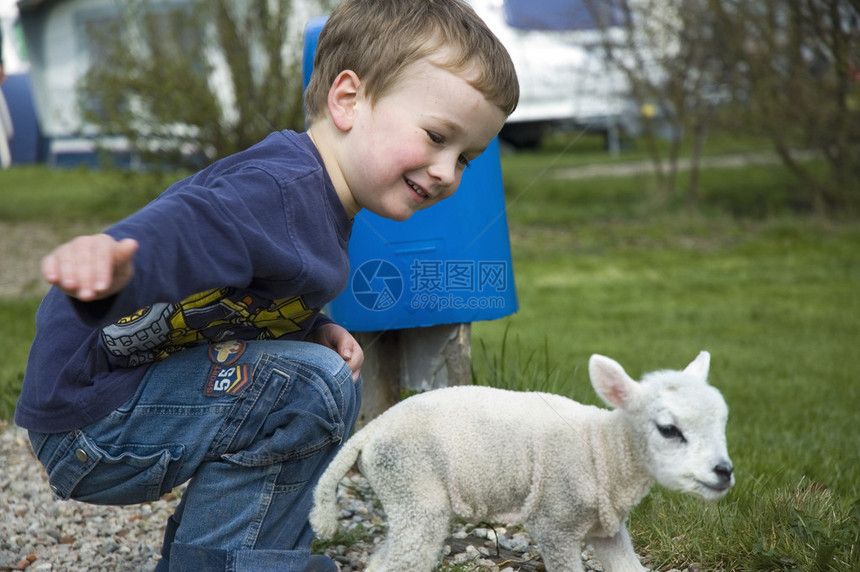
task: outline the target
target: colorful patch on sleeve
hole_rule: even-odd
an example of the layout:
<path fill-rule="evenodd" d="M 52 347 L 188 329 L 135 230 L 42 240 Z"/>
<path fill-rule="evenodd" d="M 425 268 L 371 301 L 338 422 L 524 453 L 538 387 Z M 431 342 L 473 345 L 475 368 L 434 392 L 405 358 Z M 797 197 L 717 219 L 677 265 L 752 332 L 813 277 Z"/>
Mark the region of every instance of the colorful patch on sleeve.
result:
<path fill-rule="evenodd" d="M 204 391 L 204 395 L 208 397 L 219 397 L 229 395 L 234 396 L 239 394 L 250 385 L 251 377 L 251 368 L 249 364 L 227 365 L 216 364 L 212 366 Z"/>
<path fill-rule="evenodd" d="M 302 296 L 293 296 L 281 299 L 272 299 L 247 289 L 221 288 L 195 294 L 178 303 L 160 303 L 143 309 L 102 329 L 102 342 L 113 364 L 124 367 L 132 367 L 160 360 L 178 351 L 203 344 L 228 340 L 264 340 L 277 339 L 302 332 L 306 322 L 318 313 L 318 309 L 308 308 Z M 213 361 L 224 359 L 226 364 L 232 358 L 217 354 Z"/>

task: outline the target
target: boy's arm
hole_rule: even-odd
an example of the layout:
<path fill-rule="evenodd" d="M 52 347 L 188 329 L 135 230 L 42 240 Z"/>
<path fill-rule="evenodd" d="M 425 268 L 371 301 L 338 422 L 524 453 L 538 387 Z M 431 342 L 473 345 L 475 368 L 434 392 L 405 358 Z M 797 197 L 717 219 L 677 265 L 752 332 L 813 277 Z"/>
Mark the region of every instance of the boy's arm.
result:
<path fill-rule="evenodd" d="M 80 236 L 62 245 L 46 256 L 42 261 L 41 267 L 43 278 L 67 295 L 86 302 L 107 298 L 119 292 L 128 285 L 134 273 L 133 259 L 138 247 L 137 241 L 130 239 L 117 240 L 105 233 L 87 236 Z"/>

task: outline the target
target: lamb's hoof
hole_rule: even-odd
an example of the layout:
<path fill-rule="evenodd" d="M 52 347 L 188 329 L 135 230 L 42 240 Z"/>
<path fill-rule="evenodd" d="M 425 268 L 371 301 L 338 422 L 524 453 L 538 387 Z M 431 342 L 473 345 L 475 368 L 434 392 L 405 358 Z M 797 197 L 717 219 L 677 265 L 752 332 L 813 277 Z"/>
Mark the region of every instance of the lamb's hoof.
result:
<path fill-rule="evenodd" d="M 338 572 L 337 566 L 333 560 L 323 555 L 315 554 L 310 556 L 307 564 L 303 570 L 303 572 Z"/>

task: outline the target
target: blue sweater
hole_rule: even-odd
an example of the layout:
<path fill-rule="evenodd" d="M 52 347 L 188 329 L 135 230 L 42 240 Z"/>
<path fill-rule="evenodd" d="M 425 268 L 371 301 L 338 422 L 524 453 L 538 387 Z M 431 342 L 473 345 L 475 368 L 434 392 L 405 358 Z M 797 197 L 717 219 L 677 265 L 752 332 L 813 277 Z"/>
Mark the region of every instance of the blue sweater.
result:
<path fill-rule="evenodd" d="M 254 147 L 221 160 L 190 177 L 175 184 L 147 206 L 105 231 L 116 239 L 133 238 L 140 242 L 133 280 L 122 292 L 106 300 L 84 303 L 66 296 L 54 288 L 44 298 L 36 317 L 36 331 L 14 419 L 19 426 L 40 432 L 53 433 L 76 429 L 100 419 L 132 397 L 150 364 L 193 345 L 236 339 L 301 339 L 327 319 L 317 313 L 347 286 L 349 268 L 347 245 L 352 223 L 339 200 L 310 136 L 287 131 L 272 134 Z"/>

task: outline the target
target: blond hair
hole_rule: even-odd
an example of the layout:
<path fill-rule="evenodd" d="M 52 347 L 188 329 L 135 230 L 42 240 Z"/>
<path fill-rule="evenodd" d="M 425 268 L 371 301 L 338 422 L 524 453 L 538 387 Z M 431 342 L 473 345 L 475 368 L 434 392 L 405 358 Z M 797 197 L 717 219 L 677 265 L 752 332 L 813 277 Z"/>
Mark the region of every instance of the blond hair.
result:
<path fill-rule="evenodd" d="M 345 0 L 334 11 L 320 33 L 314 61 L 314 70 L 305 95 L 306 110 L 309 124 L 325 115 L 329 90 L 340 71 L 351 70 L 358 75 L 371 102 L 375 102 L 390 91 L 410 64 L 425 58 L 431 58 L 434 64 L 455 73 L 477 70 L 477 77 L 470 72 L 469 83 L 508 116 L 515 109 L 519 96 L 519 86 L 513 64 L 507 51 L 471 7 L 460 0 Z"/>

